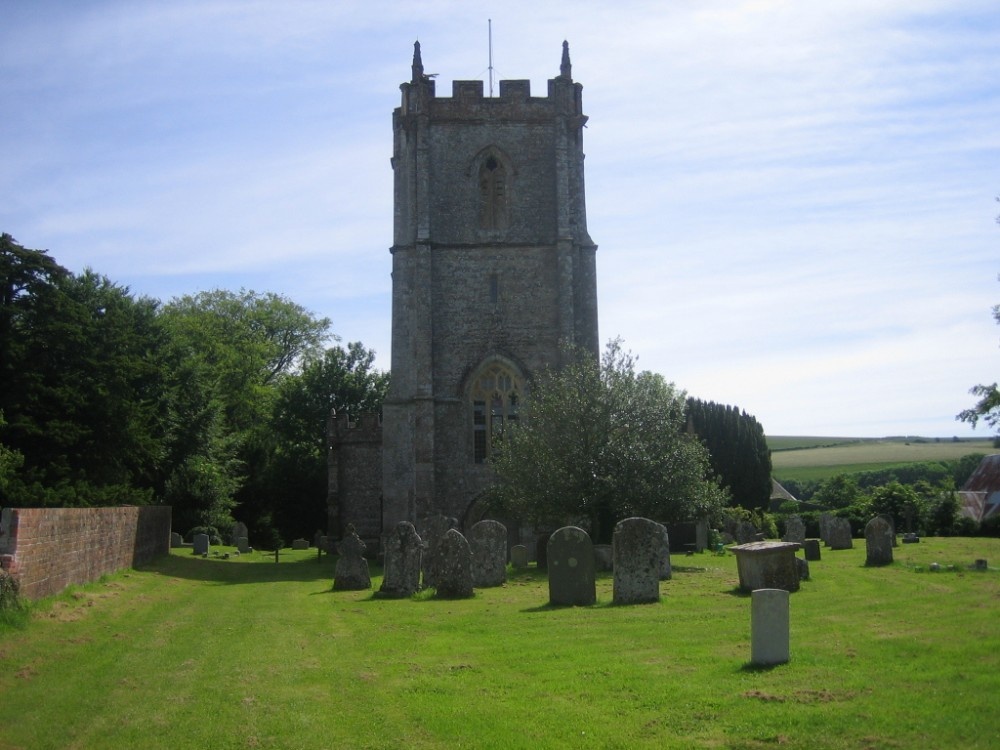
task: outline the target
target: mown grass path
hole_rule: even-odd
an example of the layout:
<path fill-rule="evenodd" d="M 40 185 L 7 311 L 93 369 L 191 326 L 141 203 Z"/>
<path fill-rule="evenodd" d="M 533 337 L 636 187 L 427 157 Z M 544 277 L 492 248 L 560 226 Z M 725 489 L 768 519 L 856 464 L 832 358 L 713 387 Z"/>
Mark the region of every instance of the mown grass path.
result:
<path fill-rule="evenodd" d="M 611 577 L 600 578 L 597 607 L 550 609 L 545 578 L 534 571 L 513 577 L 503 588 L 480 590 L 472 600 L 440 601 L 423 594 L 405 601 L 374 600 L 369 592 L 331 592 L 332 560 L 317 562 L 314 551 L 231 560 L 201 559 L 182 552 L 41 604 L 27 629 L 0 632 L 0 750 L 62 748 L 597 748 L 932 748 L 995 748 L 1000 746 L 998 617 L 1000 610 L 1000 540 L 934 539 L 900 547 L 893 567 L 865 569 L 863 540 L 855 550 L 830 552 L 811 565 L 813 578 L 792 596 L 792 662 L 767 670 L 749 669 L 749 598 L 738 594 L 734 557 L 674 555 L 674 579 L 663 583 L 661 604 L 611 607 Z M 976 558 L 988 558 L 992 569 L 982 574 L 963 570 Z M 927 572 L 933 561 L 958 566 L 955 571 Z"/>

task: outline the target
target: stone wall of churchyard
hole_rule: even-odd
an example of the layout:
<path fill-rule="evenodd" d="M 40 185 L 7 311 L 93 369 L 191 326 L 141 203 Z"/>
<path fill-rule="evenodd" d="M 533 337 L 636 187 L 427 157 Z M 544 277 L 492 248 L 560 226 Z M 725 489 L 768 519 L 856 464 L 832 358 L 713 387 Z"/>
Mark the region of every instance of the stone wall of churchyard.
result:
<path fill-rule="evenodd" d="M 144 564 L 170 551 L 171 507 L 165 506 L 98 508 L 6 508 L 0 511 L 0 567 L 20 580 L 20 593 L 28 599 L 37 599 L 57 593 L 70 585 L 92 582 L 107 573 Z"/>

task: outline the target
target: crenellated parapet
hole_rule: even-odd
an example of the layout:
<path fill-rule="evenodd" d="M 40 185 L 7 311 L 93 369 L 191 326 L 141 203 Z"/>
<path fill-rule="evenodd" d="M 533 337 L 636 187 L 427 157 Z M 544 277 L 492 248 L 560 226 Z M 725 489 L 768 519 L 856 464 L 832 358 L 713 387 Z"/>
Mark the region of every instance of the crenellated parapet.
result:
<path fill-rule="evenodd" d="M 484 96 L 484 82 L 480 80 L 456 80 L 452 82 L 451 97 L 437 97 L 434 77 L 423 74 L 419 42 L 415 46 L 412 80 L 401 84 L 402 99 L 400 108 L 396 110 L 395 116 L 404 120 L 416 116 L 426 116 L 435 120 L 504 119 L 519 121 L 545 120 L 557 115 L 579 118 L 578 125 L 582 126 L 588 120 L 582 111 L 582 85 L 572 81 L 568 49 L 568 44 L 564 42 L 560 75 L 548 81 L 547 95 L 543 97 L 532 97 L 530 80 L 500 80 L 498 97 Z"/>

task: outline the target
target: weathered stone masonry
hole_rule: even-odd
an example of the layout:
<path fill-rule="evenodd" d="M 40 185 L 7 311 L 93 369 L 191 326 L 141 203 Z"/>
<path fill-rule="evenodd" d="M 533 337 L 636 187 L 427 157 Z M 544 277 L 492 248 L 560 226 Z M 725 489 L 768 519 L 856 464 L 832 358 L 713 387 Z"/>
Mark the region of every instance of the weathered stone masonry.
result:
<path fill-rule="evenodd" d="M 571 343 L 598 354 L 595 246 L 587 231 L 584 189 L 582 87 L 572 80 L 568 46 L 564 43 L 559 77 L 549 80 L 547 97 L 532 97 L 528 80 L 500 81 L 498 98 L 483 96 L 483 81 L 453 81 L 452 97 L 436 97 L 434 79 L 424 74 L 419 44 L 415 44 L 411 80 L 401 85 L 401 105 L 393 113 L 394 216 L 391 385 L 383 411 L 382 530 L 436 513 L 456 518 L 466 530 L 478 519 L 473 511 L 476 500 L 493 479 L 484 456 L 517 414 L 517 407 L 534 374 L 546 366 L 559 364 L 562 343 Z"/>
<path fill-rule="evenodd" d="M 57 593 L 70 585 L 92 582 L 107 573 L 148 563 L 158 556 L 170 553 L 171 508 L 167 506 L 128 507 L 107 508 L 7 508 L 0 510 L 0 567 L 20 579 L 20 593 L 28 599 L 37 599 Z"/>

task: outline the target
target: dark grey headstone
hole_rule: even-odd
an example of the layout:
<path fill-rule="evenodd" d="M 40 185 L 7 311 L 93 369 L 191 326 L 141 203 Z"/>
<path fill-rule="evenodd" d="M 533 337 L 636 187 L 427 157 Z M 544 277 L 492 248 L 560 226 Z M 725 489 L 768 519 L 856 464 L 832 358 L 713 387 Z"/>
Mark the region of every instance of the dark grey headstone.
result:
<path fill-rule="evenodd" d="M 238 540 L 241 538 L 248 538 L 249 534 L 246 524 L 241 522 L 235 522 L 230 530 L 230 537 L 229 544 L 232 546 L 238 546 Z"/>
<path fill-rule="evenodd" d="M 816 539 L 806 539 L 803 544 L 805 561 L 817 561 L 821 560 L 821 553 L 820 540 Z"/>
<path fill-rule="evenodd" d="M 838 517 L 833 517 L 828 521 L 827 530 L 827 544 L 831 550 L 853 549 L 853 539 L 849 519 Z"/>
<path fill-rule="evenodd" d="M 436 596 L 442 598 L 467 598 L 473 596 L 472 554 L 469 542 L 457 529 L 449 529 L 439 541 L 433 567 L 433 577 L 435 581 Z"/>
<path fill-rule="evenodd" d="M 588 533 L 579 527 L 568 526 L 555 531 L 549 538 L 546 549 L 550 602 L 555 605 L 588 606 L 596 603 L 596 584 L 593 546 Z"/>
<path fill-rule="evenodd" d="M 595 570 L 603 572 L 611 572 L 614 568 L 612 545 L 594 544 Z"/>
<path fill-rule="evenodd" d="M 364 555 L 367 546 L 353 530 L 342 540 L 337 547 L 339 555 L 335 568 L 333 589 L 338 590 L 365 590 L 371 588 L 371 582 L 368 562 Z"/>
<path fill-rule="evenodd" d="M 615 527 L 613 537 L 614 574 L 613 579 L 613 600 L 615 604 L 632 604 L 657 602 L 660 598 L 659 586 L 664 556 L 669 556 L 668 532 L 664 526 L 649 519 L 635 517 L 622 520 Z"/>
<path fill-rule="evenodd" d="M 792 515 L 786 518 L 785 522 L 786 534 L 782 537 L 783 541 L 803 544 L 805 540 L 805 526 L 802 520 L 799 516 Z"/>
<path fill-rule="evenodd" d="M 472 567 L 473 585 L 478 588 L 501 586 L 506 580 L 507 548 L 507 528 L 501 523 L 494 520 L 484 520 L 477 523 L 470 529 L 469 542 L 472 552 Z"/>
<path fill-rule="evenodd" d="M 866 552 L 866 566 L 881 566 L 891 564 L 893 560 L 893 545 L 894 535 L 892 526 L 883 516 L 876 516 L 869 521 L 865 528 Z"/>
<path fill-rule="evenodd" d="M 422 552 L 422 542 L 412 523 L 402 521 L 396 526 L 386 539 L 383 581 L 378 593 L 382 597 L 398 598 L 409 597 L 419 589 Z"/>

